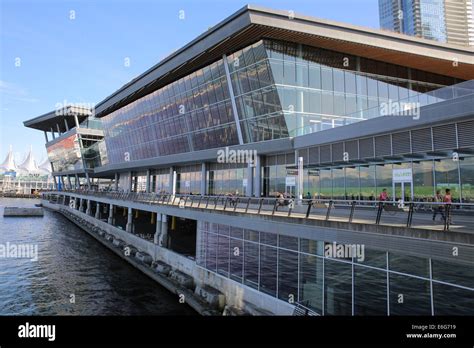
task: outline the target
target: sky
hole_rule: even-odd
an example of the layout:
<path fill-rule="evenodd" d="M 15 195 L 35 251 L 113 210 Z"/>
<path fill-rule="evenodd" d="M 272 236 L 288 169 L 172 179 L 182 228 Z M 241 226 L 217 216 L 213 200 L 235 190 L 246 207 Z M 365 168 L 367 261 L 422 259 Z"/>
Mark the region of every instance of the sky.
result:
<path fill-rule="evenodd" d="M 378 0 L 171 0 L 0 0 L 0 163 L 4 158 L 11 144 L 17 161 L 22 161 L 31 145 L 38 163 L 46 158 L 44 132 L 23 127 L 24 121 L 54 110 L 57 103 L 85 103 L 91 105 L 98 103 L 126 83 L 248 3 L 281 10 L 289 10 L 306 15 L 374 28 L 379 28 L 378 9 Z"/>

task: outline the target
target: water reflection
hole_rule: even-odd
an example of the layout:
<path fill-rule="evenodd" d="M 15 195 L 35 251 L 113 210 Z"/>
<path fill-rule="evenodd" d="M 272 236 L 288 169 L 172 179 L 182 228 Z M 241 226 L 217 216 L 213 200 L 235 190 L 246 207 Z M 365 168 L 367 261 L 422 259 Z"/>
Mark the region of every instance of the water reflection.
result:
<path fill-rule="evenodd" d="M 31 206 L 38 202 L 33 200 L 1 198 L 0 203 L 0 244 L 12 243 L 19 244 L 38 244 L 38 262 L 33 262 L 27 259 L 0 258 L 0 315 L 192 315 L 196 313 L 184 304 L 180 304 L 175 296 L 109 251 L 88 235 L 59 214 L 45 210 L 45 215 L 41 218 L 3 218 L 3 206 Z M 75 298 L 75 303 L 70 303 L 72 293 Z"/>

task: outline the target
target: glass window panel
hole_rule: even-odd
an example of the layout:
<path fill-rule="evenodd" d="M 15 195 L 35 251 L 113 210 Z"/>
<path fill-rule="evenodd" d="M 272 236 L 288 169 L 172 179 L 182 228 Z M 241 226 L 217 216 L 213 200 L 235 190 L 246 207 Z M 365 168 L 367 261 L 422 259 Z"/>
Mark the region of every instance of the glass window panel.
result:
<path fill-rule="evenodd" d="M 328 199 L 332 198 L 332 177 L 331 170 L 329 169 L 325 169 L 320 171 L 320 195 L 321 199 Z"/>
<path fill-rule="evenodd" d="M 414 194 L 414 198 L 418 200 L 426 200 L 434 196 L 434 190 L 433 167 L 433 161 L 422 161 L 420 162 L 413 162 L 413 176 Z"/>
<path fill-rule="evenodd" d="M 279 263 L 278 268 L 278 296 L 281 300 L 290 302 L 291 303 L 298 301 L 298 253 L 280 249 L 279 251 L 278 260 Z"/>
<path fill-rule="evenodd" d="M 243 241 L 231 238 L 230 241 L 230 268 L 231 278 L 240 282 L 242 281 L 243 273 L 244 254 Z"/>
<path fill-rule="evenodd" d="M 444 159 L 446 160 L 435 161 L 435 175 L 436 189 L 441 190 L 444 196 L 445 189 L 450 188 L 453 200 L 459 200 L 460 195 L 458 171 L 458 162 L 454 161 L 451 159 Z"/>
<path fill-rule="evenodd" d="M 344 92 L 344 72 L 340 70 L 334 69 L 333 68 L 333 72 L 334 90 L 336 92 Z"/>
<path fill-rule="evenodd" d="M 260 248 L 261 252 L 260 257 L 260 291 L 271 295 L 276 297 L 277 281 L 277 249 L 269 246 L 261 245 Z"/>
<path fill-rule="evenodd" d="M 417 257 L 408 255 L 391 252 L 389 252 L 389 268 L 390 270 L 429 278 L 429 260 L 426 258 Z"/>
<path fill-rule="evenodd" d="M 276 247 L 277 245 L 278 235 L 274 233 L 260 232 L 260 243 L 269 245 L 274 246 Z"/>
<path fill-rule="evenodd" d="M 306 239 L 300 239 L 300 247 L 301 252 L 307 253 L 315 255 L 324 255 L 324 243 L 323 241 L 319 241 Z"/>
<path fill-rule="evenodd" d="M 282 248 L 298 251 L 298 238 L 289 236 L 281 235 L 279 235 L 279 247 Z"/>
<path fill-rule="evenodd" d="M 358 266 L 354 266 L 354 315 L 387 315 L 387 281 L 386 272 Z"/>
<path fill-rule="evenodd" d="M 345 82 L 345 92 L 347 93 L 356 94 L 356 75 L 353 73 L 349 72 L 345 71 L 347 72 L 344 72 Z"/>
<path fill-rule="evenodd" d="M 375 80 L 371 78 L 367 78 L 367 95 L 370 97 L 374 97 L 374 98 L 378 97 L 377 88 L 377 80 Z"/>
<path fill-rule="evenodd" d="M 432 270 L 433 280 L 437 280 L 458 285 L 474 288 L 474 267 L 471 265 L 461 263 L 438 260 L 432 259 Z"/>
<path fill-rule="evenodd" d="M 324 280 L 325 294 L 325 315 L 352 315 L 352 264 L 333 261 L 326 259 L 324 261 L 325 276 Z"/>
<path fill-rule="evenodd" d="M 378 94 L 379 98 L 384 100 L 388 99 L 388 85 L 387 83 L 382 81 L 378 81 Z"/>
<path fill-rule="evenodd" d="M 309 87 L 309 77 L 308 64 L 303 62 L 302 63 L 298 63 L 296 66 L 296 71 L 297 85 L 300 86 L 305 87 Z"/>
<path fill-rule="evenodd" d="M 270 62 L 271 69 L 272 73 L 275 83 L 279 84 L 283 84 L 284 82 L 283 66 L 283 62 L 278 60 L 271 59 Z"/>
<path fill-rule="evenodd" d="M 431 315 L 431 302 L 429 281 L 397 274 L 390 273 L 389 277 L 390 285 L 389 287 L 390 291 L 390 315 Z"/>
<path fill-rule="evenodd" d="M 321 89 L 321 70 L 318 66 L 310 65 L 309 66 L 309 87 L 312 88 L 317 89 Z"/>
<path fill-rule="evenodd" d="M 472 315 L 474 312 L 474 291 L 470 290 L 453 287 L 445 284 L 433 283 L 434 315 Z"/>
<path fill-rule="evenodd" d="M 283 63 L 283 68 L 284 80 L 286 85 L 295 86 L 296 84 L 296 63 L 293 61 L 286 61 L 286 59 Z"/>
<path fill-rule="evenodd" d="M 474 157 L 463 157 L 459 163 L 461 173 L 461 177 L 462 193 L 463 202 L 470 203 L 474 202 Z"/>
<path fill-rule="evenodd" d="M 255 243 L 249 242 L 244 242 L 244 283 L 249 286 L 254 288 L 258 288 L 258 271 L 259 263 L 258 265 L 259 255 L 259 245 Z"/>
<path fill-rule="evenodd" d="M 228 276 L 229 274 L 229 257 L 230 251 L 229 238 L 226 236 L 219 235 L 218 238 L 218 248 L 217 265 L 217 269 L 218 273 Z"/>
<path fill-rule="evenodd" d="M 209 232 L 206 244 L 206 268 L 213 271 L 216 271 L 217 265 L 217 246 L 218 244 L 217 235 L 210 233 Z"/>
<path fill-rule="evenodd" d="M 322 89 L 328 91 L 332 91 L 334 90 L 333 85 L 333 79 L 332 70 L 326 69 L 321 69 L 322 83 Z"/>
<path fill-rule="evenodd" d="M 389 199 L 392 199 L 393 193 L 391 193 L 392 183 L 392 169 L 393 169 L 391 164 L 386 164 L 388 165 L 377 165 L 376 168 L 376 176 L 377 194 L 377 198 L 378 200 L 378 196 L 382 191 L 383 189 L 387 189 L 387 194 L 389 195 Z"/>
<path fill-rule="evenodd" d="M 323 259 L 313 256 L 302 254 L 300 256 L 300 278 L 299 301 L 309 308 L 316 310 L 320 314 L 322 314 L 323 292 Z"/>

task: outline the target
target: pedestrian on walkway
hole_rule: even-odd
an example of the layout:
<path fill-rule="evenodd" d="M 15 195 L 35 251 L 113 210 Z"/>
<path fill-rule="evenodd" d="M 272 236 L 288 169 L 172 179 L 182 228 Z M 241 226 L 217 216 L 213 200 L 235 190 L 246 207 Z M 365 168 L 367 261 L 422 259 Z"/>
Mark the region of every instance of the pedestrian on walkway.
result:
<path fill-rule="evenodd" d="M 388 195 L 387 190 L 385 187 L 380 194 L 379 197 L 379 201 L 388 201 Z"/>
<path fill-rule="evenodd" d="M 445 203 L 446 215 L 444 219 L 445 221 L 447 217 L 448 218 L 448 222 L 449 224 L 453 224 L 451 210 L 452 199 L 451 190 L 449 189 L 445 189 L 445 195 L 443 201 Z"/>

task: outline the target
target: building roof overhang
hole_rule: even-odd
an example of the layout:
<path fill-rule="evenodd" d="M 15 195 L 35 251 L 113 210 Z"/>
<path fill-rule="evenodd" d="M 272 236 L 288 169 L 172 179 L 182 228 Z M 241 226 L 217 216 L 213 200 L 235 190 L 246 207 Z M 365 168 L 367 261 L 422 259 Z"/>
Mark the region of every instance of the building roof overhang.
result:
<path fill-rule="evenodd" d="M 46 131 L 51 131 L 51 129 L 55 132 L 57 132 L 59 127 L 60 132 L 63 133 L 76 126 L 75 123 L 74 116 L 77 116 L 79 124 L 93 114 L 90 109 L 77 106 L 70 105 L 47 113 L 26 121 L 24 121 L 24 126 L 30 128 Z M 66 122 L 67 124 L 69 129 L 66 128 Z"/>
<path fill-rule="evenodd" d="M 96 105 L 96 116 L 101 117 L 161 87 L 221 58 L 225 54 L 235 51 L 263 38 L 270 38 L 300 43 L 400 65 L 466 80 L 474 79 L 474 52 L 473 48 L 452 45 L 381 30 L 376 30 L 327 20 L 323 20 L 286 11 L 278 11 L 247 5 L 201 35 L 125 85 Z"/>

